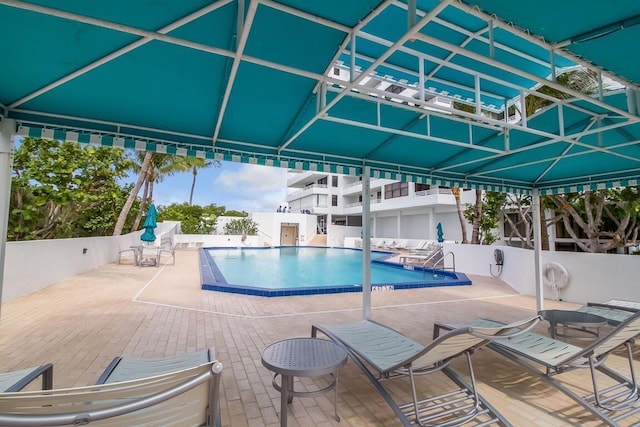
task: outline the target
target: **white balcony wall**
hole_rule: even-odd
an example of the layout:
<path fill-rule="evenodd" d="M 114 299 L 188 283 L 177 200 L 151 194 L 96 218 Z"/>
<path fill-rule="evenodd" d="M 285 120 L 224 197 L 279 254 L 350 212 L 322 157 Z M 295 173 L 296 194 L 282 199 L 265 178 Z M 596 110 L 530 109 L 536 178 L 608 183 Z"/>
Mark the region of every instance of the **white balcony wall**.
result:
<path fill-rule="evenodd" d="M 288 174 L 287 183 L 287 187 L 296 187 L 301 188 L 320 179 L 324 177 L 329 176 L 329 174 L 321 172 L 311 171 L 304 171 L 306 172 Z"/>

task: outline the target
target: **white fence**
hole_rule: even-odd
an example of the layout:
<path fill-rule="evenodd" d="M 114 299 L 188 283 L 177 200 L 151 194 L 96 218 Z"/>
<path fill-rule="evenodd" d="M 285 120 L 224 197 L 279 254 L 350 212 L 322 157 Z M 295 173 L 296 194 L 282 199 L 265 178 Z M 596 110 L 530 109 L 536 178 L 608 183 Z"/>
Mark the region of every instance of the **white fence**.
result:
<path fill-rule="evenodd" d="M 6 302 L 46 287 L 65 279 L 103 265 L 115 262 L 119 250 L 139 243 L 140 231 L 123 236 L 15 242 L 7 242 L 2 301 Z M 578 303 L 605 301 L 609 299 L 627 299 L 640 301 L 640 256 L 578 253 L 570 252 L 543 252 L 542 265 L 554 261 L 564 266 L 571 276 L 569 284 L 562 294 L 564 300 Z M 531 250 L 502 246 L 486 246 L 445 243 L 445 251 L 455 252 L 457 270 L 466 274 L 490 275 L 490 265 L 494 263 L 493 250 L 498 249 L 504 250 L 504 262 L 500 278 L 520 293 L 535 296 L 534 254 Z M 170 241 L 182 247 L 217 246 L 239 247 L 244 246 L 263 246 L 265 241 L 259 236 L 249 236 L 243 241 L 242 236 L 194 235 L 175 234 L 179 229 L 179 222 L 160 222 L 156 231 L 160 243 Z M 359 238 L 343 235 L 344 245 L 353 247 Z M 545 297 L 550 298 L 554 296 L 550 289 L 545 289 Z M 493 274 L 499 270 L 493 265 Z"/>

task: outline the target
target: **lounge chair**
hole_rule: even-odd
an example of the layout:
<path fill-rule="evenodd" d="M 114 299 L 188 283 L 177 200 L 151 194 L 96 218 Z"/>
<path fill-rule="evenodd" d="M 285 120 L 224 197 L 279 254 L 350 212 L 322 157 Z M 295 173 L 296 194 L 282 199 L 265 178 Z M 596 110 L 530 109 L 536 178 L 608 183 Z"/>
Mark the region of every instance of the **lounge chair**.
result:
<path fill-rule="evenodd" d="M 447 333 L 424 346 L 388 327 L 373 321 L 365 320 L 350 324 L 336 325 L 313 325 L 311 334 L 315 337 L 319 331 L 337 343 L 345 347 L 354 361 L 382 395 L 405 426 L 412 425 L 414 419 L 418 424 L 427 423 L 431 425 L 461 425 L 475 420 L 485 425 L 497 424 L 502 425 L 510 425 L 491 405 L 478 395 L 471 360 L 473 350 L 486 344 L 500 335 L 511 336 L 515 333 L 522 333 L 535 325 L 540 319 L 537 317 L 514 325 L 501 325 L 489 328 L 481 327 L 477 328 L 463 327 Z M 415 376 L 439 371 L 447 375 L 460 389 L 419 400 L 416 390 Z M 413 401 L 405 404 L 397 404 L 380 381 L 408 375 L 410 382 Z M 457 374 L 448 367 L 449 361 L 463 353 L 466 357 L 471 381 L 470 386 Z"/>
<path fill-rule="evenodd" d="M 598 417 L 600 421 L 612 426 L 618 426 L 620 421 L 640 411 L 640 389 L 635 377 L 633 362 L 632 341 L 640 335 L 640 312 L 637 312 L 621 323 L 609 333 L 583 348 L 528 331 L 513 339 L 493 341 L 488 347 L 522 365 L 566 394 L 575 401 Z M 586 396 L 580 396 L 555 376 L 577 368 L 589 368 L 594 392 Z M 607 357 L 621 346 L 625 346 L 630 369 L 630 379 L 605 365 Z M 466 325 L 472 327 L 498 327 L 501 323 L 485 319 L 478 319 Z M 596 370 L 615 381 L 613 386 L 602 389 L 598 383 L 602 376 L 596 376 Z M 460 325 L 436 325 L 436 329 L 441 328 L 450 329 Z"/>
<path fill-rule="evenodd" d="M 39 377 L 42 377 L 42 390 L 49 390 L 52 388 L 53 380 L 53 367 L 51 363 L 37 367 L 33 367 L 15 371 L 0 374 L 0 392 L 16 392 L 21 390 Z"/>
<path fill-rule="evenodd" d="M 112 425 L 143 426 L 159 425 L 166 426 L 208 426 L 219 425 L 219 402 L 221 363 L 211 359 L 214 353 L 205 351 L 181 357 L 162 359 L 115 359 L 100 378 L 98 385 L 34 392 L 0 393 L 0 425 L 41 426 L 84 425 L 88 424 L 100 426 Z"/>
<path fill-rule="evenodd" d="M 640 306 L 634 308 L 633 303 L 628 301 L 611 300 L 604 303 L 589 303 L 585 306 L 580 307 L 577 311 L 598 315 L 608 320 L 610 325 L 616 326 L 627 319 L 640 310 Z"/>

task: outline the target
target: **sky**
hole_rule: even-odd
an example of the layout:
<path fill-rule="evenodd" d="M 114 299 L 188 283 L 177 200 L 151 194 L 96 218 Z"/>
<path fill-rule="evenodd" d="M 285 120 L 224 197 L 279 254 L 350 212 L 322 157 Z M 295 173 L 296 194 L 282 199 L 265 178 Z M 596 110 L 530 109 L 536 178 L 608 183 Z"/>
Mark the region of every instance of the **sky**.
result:
<path fill-rule="evenodd" d="M 251 212 L 260 212 L 275 211 L 281 205 L 286 204 L 287 185 L 287 170 L 280 168 L 230 162 L 221 162 L 220 167 L 216 168 L 198 169 L 194 193 L 193 204 L 202 206 L 214 203 L 218 206 L 224 206 L 228 210 L 233 210 Z M 188 202 L 193 177 L 192 173 L 188 172 L 164 178 L 162 182 L 154 184 L 154 201 L 156 205 L 165 205 Z"/>

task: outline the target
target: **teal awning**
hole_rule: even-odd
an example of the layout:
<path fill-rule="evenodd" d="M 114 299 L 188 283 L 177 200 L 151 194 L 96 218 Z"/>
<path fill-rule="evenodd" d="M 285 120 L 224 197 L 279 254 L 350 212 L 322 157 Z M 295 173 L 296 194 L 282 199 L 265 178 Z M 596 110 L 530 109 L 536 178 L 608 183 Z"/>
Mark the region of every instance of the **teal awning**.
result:
<path fill-rule="evenodd" d="M 640 170 L 639 126 L 640 96 L 637 91 L 640 69 L 633 55 L 640 4 L 627 0 L 608 10 L 594 0 L 573 4 L 545 0 L 524 4 L 499 0 L 459 1 L 417 0 L 415 11 L 407 1 L 310 2 L 301 0 L 169 0 L 113 0 L 107 5 L 79 0 L 0 1 L 0 33 L 4 63 L 0 70 L 0 116 L 16 120 L 19 134 L 198 157 L 358 175 L 366 164 L 374 177 L 517 192 L 540 188 L 543 193 L 634 184 Z M 504 112 L 522 108 L 520 99 L 544 85 L 556 86 L 551 75 L 591 64 L 619 83 L 620 90 L 588 96 L 574 92 L 526 120 L 504 119 Z M 451 102 L 465 106 L 465 111 L 450 109 Z"/>

